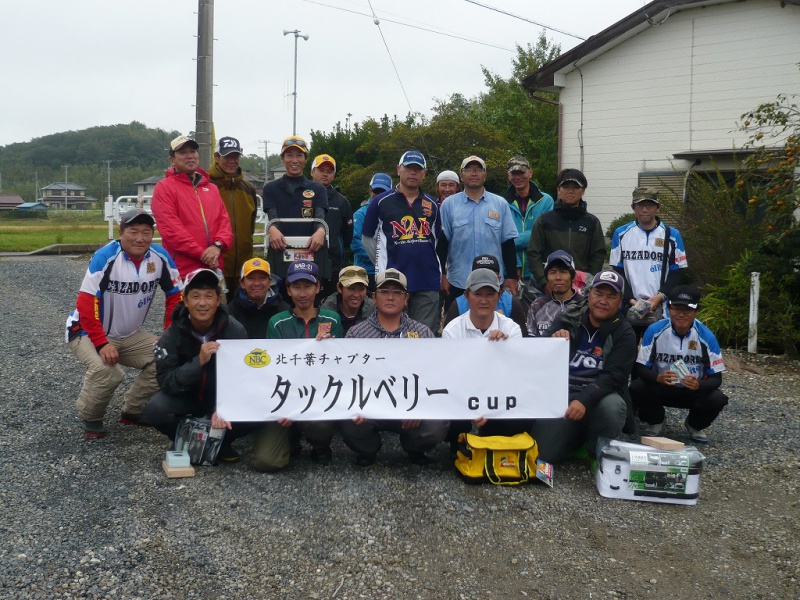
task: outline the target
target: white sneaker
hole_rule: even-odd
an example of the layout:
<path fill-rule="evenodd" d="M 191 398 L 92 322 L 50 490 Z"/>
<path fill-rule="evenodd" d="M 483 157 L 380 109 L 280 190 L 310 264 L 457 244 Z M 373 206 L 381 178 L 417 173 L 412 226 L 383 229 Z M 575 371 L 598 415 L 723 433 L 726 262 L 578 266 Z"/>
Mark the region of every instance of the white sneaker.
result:
<path fill-rule="evenodd" d="M 689 425 L 687 420 L 684 424 L 687 431 L 691 440 L 696 443 L 701 444 L 708 444 L 709 442 L 708 437 L 704 430 L 698 430 L 693 428 Z"/>
<path fill-rule="evenodd" d="M 645 427 L 643 432 L 643 436 L 653 437 L 659 435 L 663 427 L 664 423 L 663 421 L 660 423 L 651 424 L 649 423 L 644 423 Z"/>

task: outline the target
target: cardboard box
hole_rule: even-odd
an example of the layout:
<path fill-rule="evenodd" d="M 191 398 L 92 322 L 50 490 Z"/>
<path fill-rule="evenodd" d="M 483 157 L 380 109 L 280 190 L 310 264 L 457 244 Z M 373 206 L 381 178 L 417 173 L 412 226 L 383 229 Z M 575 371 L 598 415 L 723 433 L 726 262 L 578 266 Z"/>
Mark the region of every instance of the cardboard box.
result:
<path fill-rule="evenodd" d="M 681 450 L 685 448 L 685 444 L 679 441 L 673 440 L 669 438 L 657 436 L 643 436 L 641 439 L 641 444 L 664 450 Z"/>
<path fill-rule="evenodd" d="M 168 478 L 173 478 L 194 477 L 196 473 L 194 467 L 190 466 L 186 467 L 169 467 L 165 459 L 162 463 L 162 467 L 164 471 Z"/>

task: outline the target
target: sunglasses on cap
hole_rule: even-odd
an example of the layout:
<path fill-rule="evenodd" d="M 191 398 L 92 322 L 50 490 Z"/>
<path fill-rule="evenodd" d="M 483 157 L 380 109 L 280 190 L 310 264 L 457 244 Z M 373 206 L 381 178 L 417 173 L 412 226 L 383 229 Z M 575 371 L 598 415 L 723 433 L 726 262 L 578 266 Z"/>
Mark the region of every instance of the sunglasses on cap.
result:
<path fill-rule="evenodd" d="M 307 148 L 307 145 L 305 141 L 301 139 L 288 139 L 283 142 L 282 147 L 285 148 L 292 146 L 297 146 L 303 148 Z"/>

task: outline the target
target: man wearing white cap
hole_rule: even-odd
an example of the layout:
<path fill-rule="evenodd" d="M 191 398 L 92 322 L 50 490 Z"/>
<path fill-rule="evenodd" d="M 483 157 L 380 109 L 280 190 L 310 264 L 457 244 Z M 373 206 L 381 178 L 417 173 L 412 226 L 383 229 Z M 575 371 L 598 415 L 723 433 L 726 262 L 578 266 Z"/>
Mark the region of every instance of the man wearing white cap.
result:
<path fill-rule="evenodd" d="M 435 188 L 437 196 L 437 200 L 439 207 L 446 198 L 456 193 L 461 190 L 460 180 L 457 173 L 451 170 L 447 170 L 442 172 L 437 176 Z"/>
<path fill-rule="evenodd" d="M 439 296 L 441 270 L 436 251 L 437 240 L 441 235 L 441 225 L 438 206 L 435 200 L 419 189 L 427 172 L 425 158 L 419 151 L 409 150 L 401 156 L 397 169 L 400 182 L 395 190 L 380 196 L 370 203 L 363 225 L 362 240 L 366 249 L 374 259 L 377 274 L 392 267 L 403 273 L 408 280 L 409 303 L 407 312 L 411 318 L 426 324 L 433 332 L 438 330 L 440 321 Z"/>
<path fill-rule="evenodd" d="M 446 265 L 446 273 L 441 282 L 441 290 L 447 294 L 446 310 L 454 299 L 463 293 L 473 260 L 478 255 L 489 254 L 500 258 L 504 284 L 515 296 L 517 292 L 517 261 L 514 242 L 518 234 L 508 203 L 504 198 L 485 190 L 484 185 L 487 176 L 485 160 L 477 156 L 469 156 L 462 161 L 460 174 L 465 190 L 447 198 L 441 205 L 443 236 L 437 248 L 441 262 Z"/>
<path fill-rule="evenodd" d="M 199 268 L 224 269 L 223 253 L 233 246 L 233 236 L 229 216 L 217 186 L 212 184 L 207 173 L 199 167 L 198 143 L 188 136 L 179 136 L 170 143 L 169 160 L 171 167 L 167 170 L 165 178 L 156 185 L 152 200 L 152 209 L 164 247 L 173 257 L 182 277 Z"/>

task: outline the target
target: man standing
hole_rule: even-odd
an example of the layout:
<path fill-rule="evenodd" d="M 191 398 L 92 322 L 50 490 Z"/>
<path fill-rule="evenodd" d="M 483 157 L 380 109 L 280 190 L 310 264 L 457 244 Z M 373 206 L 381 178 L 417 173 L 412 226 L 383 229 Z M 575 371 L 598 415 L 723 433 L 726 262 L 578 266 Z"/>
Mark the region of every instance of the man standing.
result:
<path fill-rule="evenodd" d="M 227 429 L 218 457 L 221 461 L 234 462 L 239 459 L 238 453 L 230 447 L 235 438 L 250 432 L 250 427 L 244 424 L 232 424 L 219 417 L 216 412 L 216 353 L 220 345 L 220 340 L 247 339 L 247 334 L 243 326 L 228 315 L 222 306 L 220 280 L 216 273 L 208 269 L 199 269 L 187 275 L 184 285 L 184 301 L 175 312 L 173 322 L 157 342 L 154 348 L 158 382 L 160 389 L 143 408 L 141 422 L 150 425 L 174 441 L 179 420 L 188 415 L 211 419 L 212 428 Z"/>
<path fill-rule="evenodd" d="M 295 339 L 306 338 L 345 337 L 337 313 L 328 310 L 315 308 L 314 302 L 320 291 L 319 270 L 316 263 L 309 261 L 295 261 L 289 264 L 287 275 L 287 291 L 294 305 L 293 309 L 277 314 L 270 320 L 267 331 L 266 339 Z M 328 465 L 332 459 L 331 442 L 335 429 L 334 421 L 307 421 L 298 423 L 298 427 L 312 446 L 311 458 L 316 464 Z M 274 427 L 270 428 L 273 435 L 264 437 L 263 455 L 271 470 L 277 470 L 288 464 L 290 453 L 289 429 L 294 422 L 285 418 L 276 422 L 282 431 Z"/>
<path fill-rule="evenodd" d="M 168 253 L 160 246 L 152 244 L 154 219 L 140 209 L 131 209 L 121 216 L 119 239 L 111 242 L 94 253 L 82 282 L 75 309 L 66 321 L 66 339 L 72 352 L 87 370 L 76 406 L 88 438 L 103 438 L 106 434 L 103 419 L 109 402 L 125 375 L 120 365 L 142 369 L 124 396 L 120 422 L 130 424 L 138 422 L 142 406 L 158 390 L 155 365 L 152 353 L 153 335 L 141 330 L 159 286 L 166 295 L 165 328 L 169 325 L 172 312 L 181 300 L 181 282 L 177 267 Z"/>
<path fill-rule="evenodd" d="M 316 157 L 312 164 L 311 174 L 314 181 L 323 185 L 327 191 L 328 209 L 325 219 L 329 228 L 330 249 L 329 254 L 332 266 L 331 277 L 324 280 L 322 295 L 326 297 L 335 291 L 339 272 L 344 264 L 344 250 L 351 245 L 353 233 L 353 218 L 352 209 L 348 200 L 332 184 L 336 174 L 336 162 L 329 154 L 323 154 Z"/>
<path fill-rule="evenodd" d="M 281 278 L 276 276 L 273 281 L 270 271 L 269 263 L 263 258 L 254 258 L 247 261 L 242 265 L 240 285 L 232 300 L 229 304 L 229 313 L 244 326 L 250 339 L 265 339 L 269 321 L 274 315 L 290 309 L 289 305 L 284 301 L 279 293 Z"/>
<path fill-rule="evenodd" d="M 368 466 L 374 463 L 377 454 L 381 447 L 380 431 L 390 431 L 399 435 L 401 444 L 413 464 L 424 465 L 429 462 L 426 452 L 444 439 L 449 425 L 448 421 L 426 420 L 367 420 L 359 416 L 350 421 L 341 421 L 341 429 L 345 444 L 357 454 L 356 465 Z M 368 319 L 350 329 L 345 337 L 352 338 L 434 338 L 430 328 L 404 314 L 403 309 L 408 298 L 406 276 L 399 271 L 391 268 L 377 273 L 377 288 L 373 295 L 376 310 Z"/>
<path fill-rule="evenodd" d="M 712 332 L 696 318 L 699 310 L 700 294 L 694 286 L 676 286 L 669 294 L 669 320 L 664 319 L 649 326 L 644 334 L 636 365 L 638 378 L 631 383 L 630 390 L 635 405 L 639 406 L 639 415 L 646 425 L 644 435 L 655 436 L 660 434 L 665 418 L 665 406 L 690 409 L 684 425 L 692 441 L 702 444 L 708 444 L 706 430 L 728 403 L 728 398 L 720 389 L 724 364 L 719 344 Z"/>
<path fill-rule="evenodd" d="M 546 212 L 537 219 L 532 231 L 528 252 L 528 264 L 536 284 L 542 291 L 546 282 L 543 266 L 546 261 L 546 257 L 556 250 L 564 250 L 572 256 L 576 270 L 593 275 L 601 270 L 605 259 L 606 248 L 605 239 L 599 219 L 587 211 L 587 204 L 582 198 L 588 184 L 584 174 L 576 169 L 564 169 L 559 174 L 557 180 L 557 190 L 558 198 L 552 211 Z M 585 276 L 580 276 L 581 283 L 576 282 L 577 288 L 582 289 Z"/>
<path fill-rule="evenodd" d="M 657 189 L 640 187 L 633 190 L 632 208 L 636 215 L 636 220 L 617 228 L 613 235 L 609 262 L 613 269 L 622 275 L 626 282 L 626 293 L 623 304 L 624 312 L 640 298 L 648 301 L 647 311 L 651 321 L 658 321 L 663 314 L 662 303 L 680 278 L 680 270 L 688 267 L 683 241 L 679 231 L 664 224 L 658 217 L 660 209 Z M 647 327 L 634 325 L 639 338 Z"/>
<path fill-rule="evenodd" d="M 576 273 L 572 257 L 562 250 L 558 250 L 549 255 L 544 268 L 547 280 L 547 286 L 548 294 L 540 296 L 531 304 L 527 316 L 527 327 L 529 335 L 533 337 L 547 337 L 553 324 L 559 321 L 565 309 L 572 308 L 579 310 L 586 303 L 586 297 L 574 291 L 572 284 Z"/>
<path fill-rule="evenodd" d="M 199 268 L 224 269 L 224 260 L 221 254 L 233 247 L 233 236 L 229 217 L 217 187 L 211 183 L 207 173 L 199 168 L 198 143 L 187 136 L 180 136 L 171 141 L 169 156 L 171 167 L 167 170 L 165 178 L 156 185 L 152 200 L 152 209 L 164 247 L 174 259 L 182 277 Z"/>
<path fill-rule="evenodd" d="M 478 267 L 471 272 L 467 279 L 464 295 L 469 306 L 469 310 L 449 323 L 442 332 L 442 339 L 485 339 L 496 341 L 522 337 L 522 331 L 519 325 L 496 310 L 500 296 L 500 282 L 496 272 L 490 269 Z M 514 435 L 530 429 L 532 422 L 528 420 L 519 420 L 495 419 L 490 421 L 484 418 L 479 418 L 474 421 L 478 425 L 480 435 Z M 448 437 L 452 449 L 460 433 L 471 431 L 471 421 L 452 421 Z"/>
<path fill-rule="evenodd" d="M 442 172 L 437 176 L 435 189 L 437 196 L 437 202 L 440 207 L 446 198 L 460 191 L 460 180 L 458 176 L 454 171 L 447 170 Z"/>
<path fill-rule="evenodd" d="M 591 458 L 595 456 L 597 441 L 600 437 L 616 438 L 622 431 L 630 412 L 631 421 L 633 416 L 628 395 L 628 379 L 636 357 L 636 339 L 630 324 L 620 313 L 624 284 L 622 277 L 614 271 L 602 271 L 596 275 L 589 291 L 587 304 L 574 319 L 567 315 L 563 316 L 561 322 L 564 328 L 555 332 L 554 337 L 568 338 L 570 345 L 569 381 L 569 403 L 563 419 L 540 419 L 535 422 L 531 433 L 538 443 L 540 459 L 552 463 L 562 462 L 584 444 Z"/>
<path fill-rule="evenodd" d="M 291 136 L 283 140 L 280 157 L 286 171 L 281 178 L 266 183 L 262 192 L 263 210 L 269 220 L 280 218 L 313 218 L 323 220 L 328 207 L 327 194 L 324 186 L 303 176 L 303 170 L 308 158 L 308 145 L 300 136 Z M 279 225 L 271 225 L 268 229 L 268 245 L 273 251 L 282 252 L 286 247 L 286 235 L 295 236 L 309 235 L 308 227 L 304 227 L 300 224 L 286 223 Z M 322 223 L 314 223 L 307 247 L 310 252 L 317 252 L 325 244 L 325 231 Z"/>
<path fill-rule="evenodd" d="M 373 300 L 367 297 L 367 292 L 369 283 L 366 272 L 362 267 L 354 266 L 343 267 L 339 273 L 337 288 L 338 292 L 329 296 L 322 301 L 321 308 L 336 312 L 339 316 L 345 335 L 352 326 L 365 320 L 374 312 L 375 306 Z"/>
<path fill-rule="evenodd" d="M 509 185 L 504 195 L 510 206 L 513 219 L 519 235 L 515 241 L 515 246 L 520 277 L 527 279 L 532 275 L 527 263 L 527 250 L 530 242 L 531 232 L 534 225 L 539 216 L 553 208 L 554 204 L 551 196 L 541 191 L 532 179 L 532 170 L 529 162 L 522 156 L 515 156 L 507 162 Z"/>
<path fill-rule="evenodd" d="M 518 235 L 508 203 L 504 198 L 486 191 L 484 185 L 487 176 L 485 160 L 476 156 L 469 156 L 461 162 L 461 176 L 465 190 L 448 197 L 442 205 L 442 226 L 444 235 L 438 249 L 440 259 L 446 266 L 446 275 L 442 277 L 441 289 L 447 296 L 445 309 L 449 308 L 450 303 L 463 293 L 473 260 L 477 255 L 488 254 L 500 257 L 505 287 L 516 297 L 518 286 L 514 241 Z"/>
<path fill-rule="evenodd" d="M 397 170 L 400 182 L 396 189 L 377 197 L 370 204 L 365 217 L 362 232 L 363 245 L 374 259 L 377 274 L 391 267 L 403 273 L 408 280 L 409 303 L 408 312 L 410 317 L 425 324 L 433 331 L 438 331 L 440 321 L 439 294 L 441 271 L 439 260 L 436 253 L 436 243 L 441 234 L 441 225 L 438 207 L 435 200 L 420 191 L 420 186 L 427 172 L 425 157 L 419 152 L 412 150 L 401 155 Z"/>
<path fill-rule="evenodd" d="M 233 245 L 223 253 L 224 271 L 228 303 L 233 299 L 239 285 L 240 273 L 243 263 L 253 256 L 253 237 L 257 212 L 257 199 L 255 189 L 250 182 L 246 181 L 239 165 L 243 150 L 238 140 L 231 137 L 222 137 L 218 142 L 214 157 L 214 163 L 209 170 L 209 178 L 218 187 L 230 220 L 233 236 Z"/>
<path fill-rule="evenodd" d="M 392 179 L 388 174 L 382 173 L 376 173 L 372 178 L 369 185 L 369 197 L 362 202 L 360 207 L 354 214 L 353 238 L 351 244 L 354 260 L 354 265 L 365 269 L 369 280 L 369 290 L 374 292 L 375 286 L 375 266 L 372 259 L 364 247 L 362 237 L 363 224 L 370 202 L 377 196 L 388 190 L 392 189 Z"/>

